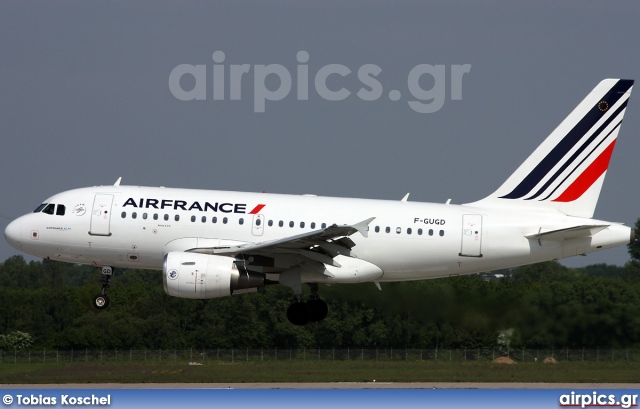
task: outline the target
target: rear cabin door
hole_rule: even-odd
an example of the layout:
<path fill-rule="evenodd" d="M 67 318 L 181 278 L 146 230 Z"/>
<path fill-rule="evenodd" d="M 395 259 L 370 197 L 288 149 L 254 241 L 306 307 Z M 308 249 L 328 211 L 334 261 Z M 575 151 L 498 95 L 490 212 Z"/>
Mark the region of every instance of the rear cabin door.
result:
<path fill-rule="evenodd" d="M 461 249 L 459 255 L 467 257 L 482 257 L 481 244 L 482 246 L 482 215 L 472 214 L 467 215 L 463 215 Z"/>
<path fill-rule="evenodd" d="M 111 236 L 110 227 L 111 210 L 113 199 L 113 195 L 109 194 L 96 194 L 94 200 L 91 216 L 90 230 L 89 235 L 106 236 Z"/>

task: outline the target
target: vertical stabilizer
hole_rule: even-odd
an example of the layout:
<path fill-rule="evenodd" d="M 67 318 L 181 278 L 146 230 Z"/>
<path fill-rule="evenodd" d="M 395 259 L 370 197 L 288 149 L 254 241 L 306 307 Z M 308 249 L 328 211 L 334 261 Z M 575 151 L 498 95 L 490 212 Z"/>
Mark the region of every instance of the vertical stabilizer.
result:
<path fill-rule="evenodd" d="M 605 79 L 599 83 L 526 160 L 493 194 L 480 201 L 470 204 L 476 206 L 533 208 L 542 211 L 552 211 L 580 217 L 592 217 L 594 212 L 624 114 L 634 81 L 617 79 Z"/>

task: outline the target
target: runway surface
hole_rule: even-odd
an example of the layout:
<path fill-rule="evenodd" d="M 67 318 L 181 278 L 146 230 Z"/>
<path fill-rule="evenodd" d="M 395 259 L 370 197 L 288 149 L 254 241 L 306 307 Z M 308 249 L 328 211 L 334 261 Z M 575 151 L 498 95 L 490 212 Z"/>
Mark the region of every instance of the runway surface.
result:
<path fill-rule="evenodd" d="M 349 382 L 338 382 L 336 383 L 157 383 L 123 384 L 108 383 L 102 384 L 10 384 L 0 385 L 0 389 L 640 389 L 640 383 L 468 383 L 464 382 L 458 383 L 444 383 L 433 382 L 417 383 Z"/>

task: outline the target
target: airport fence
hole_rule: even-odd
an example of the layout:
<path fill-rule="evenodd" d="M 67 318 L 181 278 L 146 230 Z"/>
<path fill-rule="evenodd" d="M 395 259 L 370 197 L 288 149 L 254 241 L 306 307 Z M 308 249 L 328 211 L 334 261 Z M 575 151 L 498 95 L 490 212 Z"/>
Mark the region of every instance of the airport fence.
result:
<path fill-rule="evenodd" d="M 197 364 L 283 361 L 428 361 L 441 362 L 460 362 L 465 361 L 490 362 L 502 356 L 517 362 L 542 362 L 546 359 L 558 361 L 627 361 L 640 362 L 640 350 L 636 349 L 516 349 L 507 350 L 495 349 L 403 349 L 384 348 L 368 349 L 361 348 L 334 349 L 290 349 L 286 348 L 254 349 L 194 349 L 178 350 L 155 349 L 103 350 L 85 349 L 63 350 L 26 350 L 0 351 L 0 364 L 32 363 L 36 364 L 59 363 L 137 362 L 175 362 Z"/>

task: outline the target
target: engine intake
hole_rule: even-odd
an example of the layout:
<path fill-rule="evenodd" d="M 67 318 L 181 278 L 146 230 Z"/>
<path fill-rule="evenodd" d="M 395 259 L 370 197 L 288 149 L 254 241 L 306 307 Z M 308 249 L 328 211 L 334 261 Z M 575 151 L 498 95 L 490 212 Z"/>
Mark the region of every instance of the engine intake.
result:
<path fill-rule="evenodd" d="M 163 266 L 163 282 L 165 292 L 169 295 L 182 298 L 201 299 L 217 298 L 231 295 L 234 291 L 258 288 L 265 286 L 265 278 L 264 274 L 249 271 L 237 265 L 234 259 L 227 257 L 194 253 L 180 252 L 170 252 L 165 255 Z"/>

